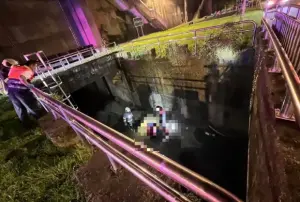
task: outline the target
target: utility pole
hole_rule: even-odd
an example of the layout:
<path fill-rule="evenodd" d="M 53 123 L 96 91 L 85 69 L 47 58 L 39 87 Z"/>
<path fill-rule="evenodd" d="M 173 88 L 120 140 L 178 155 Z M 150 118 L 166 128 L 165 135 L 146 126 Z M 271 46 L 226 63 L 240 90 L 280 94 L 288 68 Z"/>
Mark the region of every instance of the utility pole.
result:
<path fill-rule="evenodd" d="M 187 0 L 184 0 L 184 4 L 185 18 L 185 22 L 188 22 L 188 11 L 187 4 Z"/>
<path fill-rule="evenodd" d="M 242 11 L 241 13 L 242 19 L 244 15 L 246 10 L 246 4 L 247 0 L 243 0 L 242 7 Z"/>
<path fill-rule="evenodd" d="M 198 8 L 195 15 L 195 18 L 200 18 L 200 14 L 202 9 L 204 5 L 205 0 L 202 0 L 201 3 Z"/>

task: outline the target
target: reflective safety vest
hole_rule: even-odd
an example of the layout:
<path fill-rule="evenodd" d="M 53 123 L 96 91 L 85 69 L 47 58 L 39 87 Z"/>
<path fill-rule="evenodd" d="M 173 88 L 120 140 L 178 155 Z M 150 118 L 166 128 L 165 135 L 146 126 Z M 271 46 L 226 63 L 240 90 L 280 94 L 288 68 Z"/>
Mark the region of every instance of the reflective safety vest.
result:
<path fill-rule="evenodd" d="M 33 79 L 34 75 L 34 73 L 29 67 L 25 66 L 12 66 L 9 72 L 8 76 L 8 80 L 7 85 L 8 83 L 8 88 L 23 89 L 28 89 L 20 80 L 21 75 L 23 75 L 26 79 L 30 81 Z"/>

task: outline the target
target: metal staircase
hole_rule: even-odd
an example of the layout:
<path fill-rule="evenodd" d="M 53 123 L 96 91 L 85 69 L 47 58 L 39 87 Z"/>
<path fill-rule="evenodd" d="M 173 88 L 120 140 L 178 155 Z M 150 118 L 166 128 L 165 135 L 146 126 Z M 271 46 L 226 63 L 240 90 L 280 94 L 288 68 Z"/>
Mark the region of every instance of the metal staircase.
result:
<path fill-rule="evenodd" d="M 39 78 L 43 84 L 45 88 L 43 90 L 48 92 L 54 97 L 59 97 L 60 101 L 66 103 L 73 108 L 76 109 L 78 108 L 75 104 L 71 97 L 71 95 L 65 92 L 62 85 L 63 83 L 61 79 L 58 74 L 52 74 L 50 70 L 54 69 L 53 68 L 49 60 L 43 51 L 39 51 L 37 52 L 36 52 L 24 55 L 24 58 L 28 61 L 30 58 L 37 57 L 33 59 L 38 59 L 40 63 L 36 72 Z M 45 73 L 46 72 L 48 73 L 47 77 Z"/>

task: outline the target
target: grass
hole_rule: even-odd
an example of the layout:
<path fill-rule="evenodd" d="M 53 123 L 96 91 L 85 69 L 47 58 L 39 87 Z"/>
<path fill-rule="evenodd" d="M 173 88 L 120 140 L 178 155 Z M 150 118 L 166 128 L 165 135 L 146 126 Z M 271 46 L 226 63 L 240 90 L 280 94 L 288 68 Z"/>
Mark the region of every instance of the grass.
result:
<path fill-rule="evenodd" d="M 226 17 L 204 21 L 201 19 L 197 19 L 193 21 L 194 23 L 190 25 L 188 24 L 183 24 L 171 29 L 164 31 L 153 33 L 139 38 L 128 43 L 121 44 L 116 50 L 122 50 L 130 53 L 135 56 L 143 55 L 148 52 L 153 48 L 157 49 L 156 50 L 157 57 L 165 57 L 166 55 L 165 50 L 170 44 L 175 42 L 179 45 L 188 45 L 188 49 L 193 52 L 195 42 L 192 38 L 194 34 L 193 30 L 199 29 L 212 26 L 220 25 L 231 22 L 235 22 L 240 20 L 240 16 L 236 15 Z M 250 10 L 244 15 L 244 20 L 252 20 L 259 24 L 263 14 L 262 10 Z M 196 34 L 198 38 L 196 42 L 198 44 L 198 48 L 204 45 L 205 41 L 204 37 L 214 33 L 216 30 L 209 30 L 205 31 L 201 31 Z M 247 26 L 242 28 L 251 28 Z M 159 38 L 152 38 L 157 37 Z"/>
<path fill-rule="evenodd" d="M 158 32 L 141 37 L 137 40 L 136 41 L 142 40 L 154 37 L 164 36 L 164 35 L 177 33 L 184 32 L 196 29 L 224 24 L 230 22 L 236 22 L 240 20 L 240 16 L 238 15 L 231 15 L 233 16 L 229 16 L 221 18 L 204 21 L 201 19 L 194 20 L 192 25 L 185 24 L 178 26 L 175 28 L 164 31 Z M 261 20 L 263 13 L 261 10 L 253 10 L 252 11 L 248 11 L 245 15 L 244 20 L 252 20 L 259 24 Z"/>
<path fill-rule="evenodd" d="M 29 131 L 24 129 L 17 118 L 8 100 L 4 97 L 0 97 L 0 201 L 11 202 L 42 202 L 49 201 L 58 202 L 83 201 L 83 198 L 74 179 L 74 170 L 80 165 L 88 160 L 92 151 L 81 145 L 77 145 L 70 148 L 59 148 L 54 145 L 46 137 L 39 128 Z"/>

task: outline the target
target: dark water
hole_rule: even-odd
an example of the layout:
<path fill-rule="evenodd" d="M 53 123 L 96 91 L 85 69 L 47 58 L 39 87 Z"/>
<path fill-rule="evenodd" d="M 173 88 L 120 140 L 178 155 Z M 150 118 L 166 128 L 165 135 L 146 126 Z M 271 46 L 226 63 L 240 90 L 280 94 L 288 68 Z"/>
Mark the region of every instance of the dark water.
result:
<path fill-rule="evenodd" d="M 230 191 L 239 197 L 245 200 L 246 186 L 247 158 L 247 138 L 236 140 L 238 139 L 233 139 L 219 136 L 215 137 L 210 137 L 203 134 L 203 131 L 197 131 L 198 139 L 202 144 L 202 148 L 192 148 L 182 149 L 180 156 L 180 162 L 187 167 L 204 176 L 221 186 Z"/>
<path fill-rule="evenodd" d="M 172 139 L 164 144 L 159 139 L 149 139 L 145 140 L 146 144 L 185 166 L 206 177 L 244 200 L 246 196 L 247 163 L 248 125 L 248 110 L 252 83 L 253 67 L 253 59 L 254 51 L 250 49 L 241 53 L 239 60 L 232 64 L 228 65 L 228 71 L 223 75 L 224 81 L 218 84 L 216 99 L 222 99 L 222 105 L 224 105 L 224 126 L 215 127 L 214 123 L 208 122 L 208 103 L 198 101 L 198 96 L 196 92 L 192 90 L 175 90 L 174 94 L 176 98 L 184 98 L 190 117 L 185 119 L 177 108 L 177 100 L 174 100 L 172 112 L 168 112 L 168 119 L 177 120 L 181 125 L 181 137 L 185 139 Z M 119 107 L 105 107 L 111 98 L 106 96 L 106 101 L 97 101 L 97 105 L 89 101 L 89 108 L 82 111 L 88 113 L 94 117 L 113 128 L 132 137 L 132 133 L 124 125 L 122 119 L 123 110 L 129 103 L 114 102 Z M 141 109 L 132 109 L 138 111 L 142 111 L 142 115 L 138 119 L 139 122 L 146 113 L 150 113 L 152 109 L 149 103 L 149 97 L 151 93 L 151 89 L 146 85 L 139 85 L 138 90 L 140 100 L 145 106 Z M 75 96 L 75 102 L 85 104 L 84 98 L 92 99 L 84 92 Z M 97 117 L 93 111 L 100 111 L 101 117 Z M 213 126 L 219 133 L 211 129 L 209 126 Z M 207 94 L 212 93 L 208 87 Z M 90 89 L 89 91 L 95 91 Z"/>

